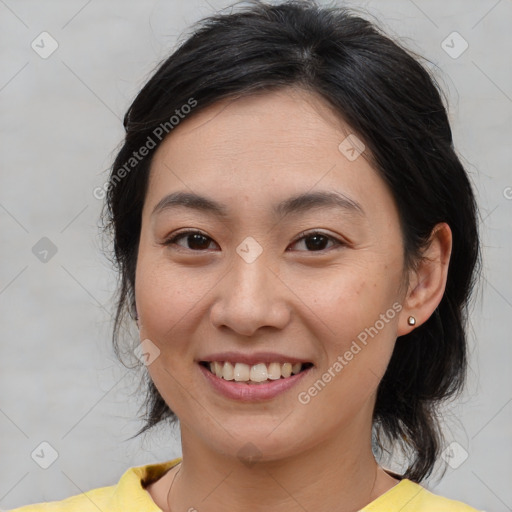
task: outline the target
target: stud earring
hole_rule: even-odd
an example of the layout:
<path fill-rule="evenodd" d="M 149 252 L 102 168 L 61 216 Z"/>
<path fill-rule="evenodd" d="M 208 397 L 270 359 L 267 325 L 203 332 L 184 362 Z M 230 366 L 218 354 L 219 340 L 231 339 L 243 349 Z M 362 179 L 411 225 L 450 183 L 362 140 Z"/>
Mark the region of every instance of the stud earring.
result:
<path fill-rule="evenodd" d="M 415 317 L 411 316 L 409 316 L 407 320 L 408 325 L 413 326 L 416 324 L 416 320 Z"/>

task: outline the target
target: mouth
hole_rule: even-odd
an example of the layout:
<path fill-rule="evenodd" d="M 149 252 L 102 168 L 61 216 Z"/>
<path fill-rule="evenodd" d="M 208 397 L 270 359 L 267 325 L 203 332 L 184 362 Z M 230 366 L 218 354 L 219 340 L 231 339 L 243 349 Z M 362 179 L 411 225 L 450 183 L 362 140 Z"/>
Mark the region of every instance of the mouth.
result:
<path fill-rule="evenodd" d="M 309 362 L 298 362 L 294 363 L 288 362 L 283 363 L 279 362 L 275 362 L 265 363 L 261 362 L 253 365 L 249 365 L 241 362 L 221 361 L 201 361 L 198 363 L 210 373 L 223 380 L 230 381 L 234 384 L 245 385 L 257 385 L 268 384 L 277 381 L 281 381 L 302 373 L 314 366 Z"/>

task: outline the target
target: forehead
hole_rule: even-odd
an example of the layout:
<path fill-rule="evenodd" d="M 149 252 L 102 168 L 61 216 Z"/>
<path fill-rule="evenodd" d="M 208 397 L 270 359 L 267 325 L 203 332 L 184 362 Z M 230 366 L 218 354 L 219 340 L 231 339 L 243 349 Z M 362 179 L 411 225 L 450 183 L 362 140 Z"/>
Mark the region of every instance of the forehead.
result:
<path fill-rule="evenodd" d="M 312 93 L 295 89 L 287 89 L 220 101 L 184 119 L 161 144 L 153 158 L 147 200 L 154 206 L 164 194 L 174 190 L 187 190 L 204 195 L 213 195 L 223 202 L 248 201 L 263 205 L 279 202 L 285 197 L 316 190 L 336 190 L 348 196 L 359 197 L 358 202 L 365 203 L 365 197 L 374 205 L 382 206 L 391 200 L 387 187 L 372 167 L 364 153 L 355 159 L 347 157 L 343 144 L 354 137 L 350 129 L 325 101 Z"/>
<path fill-rule="evenodd" d="M 215 157 L 242 160 L 256 157 L 261 162 L 285 156 L 289 161 L 300 160 L 311 153 L 316 147 L 341 140 L 349 134 L 350 130 L 326 103 L 318 96 L 300 89 L 285 89 L 222 100 L 184 119 L 171 133 L 158 149 L 157 154 L 171 150 L 184 149 L 189 151 L 195 149 L 194 156 L 198 156 L 207 150 L 210 157 Z"/>

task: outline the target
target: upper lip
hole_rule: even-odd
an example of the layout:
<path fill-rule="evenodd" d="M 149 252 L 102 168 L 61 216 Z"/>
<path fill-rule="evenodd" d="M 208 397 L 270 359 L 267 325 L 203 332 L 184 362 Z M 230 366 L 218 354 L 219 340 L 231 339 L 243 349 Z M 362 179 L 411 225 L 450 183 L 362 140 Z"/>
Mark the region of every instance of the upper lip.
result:
<path fill-rule="evenodd" d="M 227 352 L 217 353 L 198 358 L 198 362 L 215 362 L 213 361 L 221 362 L 223 361 L 244 363 L 251 366 L 260 363 L 268 364 L 273 362 L 277 362 L 282 364 L 287 362 L 292 363 L 310 363 L 310 361 L 304 358 L 295 357 L 288 355 L 271 352 L 258 352 L 249 354 L 231 351 Z"/>

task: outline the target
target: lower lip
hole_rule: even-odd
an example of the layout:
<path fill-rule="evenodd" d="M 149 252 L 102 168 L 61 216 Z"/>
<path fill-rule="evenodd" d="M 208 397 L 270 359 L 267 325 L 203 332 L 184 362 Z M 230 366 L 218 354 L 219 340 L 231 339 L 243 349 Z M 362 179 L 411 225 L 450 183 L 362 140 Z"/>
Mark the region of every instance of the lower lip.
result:
<path fill-rule="evenodd" d="M 204 376 L 214 389 L 226 397 L 232 399 L 245 402 L 267 400 L 271 399 L 295 386 L 309 371 L 311 367 L 304 370 L 299 373 L 286 378 L 282 378 L 262 384 L 247 384 L 243 382 L 229 381 L 218 377 L 202 365 L 198 364 L 199 367 Z"/>

